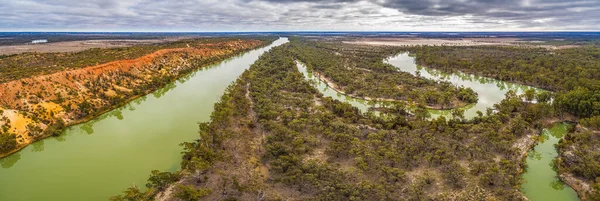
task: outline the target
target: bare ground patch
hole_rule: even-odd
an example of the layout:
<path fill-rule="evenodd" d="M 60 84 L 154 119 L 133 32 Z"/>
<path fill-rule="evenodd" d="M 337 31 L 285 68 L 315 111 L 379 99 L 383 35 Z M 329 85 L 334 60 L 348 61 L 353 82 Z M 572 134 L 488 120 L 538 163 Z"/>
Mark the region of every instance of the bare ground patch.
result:
<path fill-rule="evenodd" d="M 16 45 L 0 46 L 0 55 L 6 55 L 17 54 L 27 52 L 38 52 L 42 53 L 53 52 L 75 52 L 93 48 L 106 48 L 127 47 L 137 45 L 148 44 L 152 44 L 176 41 L 179 40 L 184 39 L 184 37 L 170 37 L 172 38 L 160 39 L 138 40 L 92 40 L 70 41 L 50 43 L 40 44 L 30 44 Z"/>
<path fill-rule="evenodd" d="M 342 42 L 351 44 L 374 45 L 403 46 L 476 46 L 493 45 L 512 46 L 535 47 L 540 47 L 550 49 L 556 49 L 573 48 L 578 46 L 572 45 L 553 46 L 551 45 L 541 45 L 539 41 L 524 41 L 517 38 L 459 38 L 455 39 L 435 38 L 361 38 L 354 40 L 344 41 Z"/>

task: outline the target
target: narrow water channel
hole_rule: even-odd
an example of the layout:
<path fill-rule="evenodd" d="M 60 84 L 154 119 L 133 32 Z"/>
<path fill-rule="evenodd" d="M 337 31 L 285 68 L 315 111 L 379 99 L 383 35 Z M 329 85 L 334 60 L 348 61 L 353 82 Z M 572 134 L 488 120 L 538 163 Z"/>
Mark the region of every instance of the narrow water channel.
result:
<path fill-rule="evenodd" d="M 556 175 L 555 167 L 553 161 L 558 155 L 557 151 L 554 145 L 558 143 L 561 138 L 568 133 L 568 128 L 569 124 L 565 123 L 557 123 L 551 127 L 543 130 L 541 134 L 539 143 L 529 152 L 526 160 L 528 165 L 522 177 L 527 183 L 522 184 L 520 190 L 527 196 L 530 201 L 574 201 L 579 200 L 576 192 L 559 179 Z"/>
<path fill-rule="evenodd" d="M 533 87 L 501 81 L 495 79 L 457 72 L 458 73 L 446 73 L 433 69 L 423 67 L 416 65 L 414 58 L 407 53 L 403 53 L 393 57 L 388 58 L 385 62 L 386 62 L 396 67 L 401 71 L 410 73 L 414 75 L 418 75 L 424 78 L 440 81 L 447 81 L 457 86 L 463 86 L 473 89 L 478 95 L 479 100 L 476 104 L 472 104 L 461 108 L 465 111 L 464 114 L 466 118 L 471 118 L 476 116 L 478 111 L 485 113 L 487 108 L 491 107 L 495 104 L 500 102 L 505 98 L 505 94 L 510 90 L 514 90 L 517 94 L 521 94 L 530 88 L 540 92 L 541 90 Z M 429 110 L 433 118 L 441 115 L 448 116 L 451 114 L 451 110 Z"/>
<path fill-rule="evenodd" d="M 574 190 L 559 179 L 555 170 L 552 161 L 557 157 L 557 151 L 554 146 L 567 132 L 567 124 L 555 124 L 550 128 L 544 129 L 541 135 L 543 141 L 538 143 L 529 154 L 527 160 L 527 167 L 524 173 L 521 175 L 526 183 L 521 186 L 521 190 L 527 198 L 533 201 L 575 201 L 580 200 Z M 421 76 L 428 79 L 448 81 L 457 86 L 463 86 L 471 88 L 478 94 L 479 100 L 475 105 L 468 106 L 465 108 L 465 117 L 470 118 L 475 116 L 477 111 L 481 111 L 485 113 L 486 108 L 491 107 L 504 99 L 504 96 L 510 89 L 520 94 L 529 89 L 533 89 L 538 92 L 543 90 L 532 87 L 518 84 L 510 83 L 494 79 L 467 74 L 459 72 L 450 74 L 427 68 L 416 65 L 414 58 L 405 53 L 388 59 L 387 62 L 399 68 L 399 70 Z M 443 115 L 447 115 L 448 111 L 440 111 L 430 110 L 432 116 Z"/>
<path fill-rule="evenodd" d="M 323 81 L 313 74 L 311 70 L 306 67 L 306 65 L 300 62 L 296 61 L 297 67 L 300 72 L 304 75 L 305 79 L 309 80 L 312 84 L 315 87 L 326 97 L 330 97 L 335 100 L 341 101 L 342 102 L 346 102 L 359 109 L 363 113 L 368 111 L 371 106 L 369 101 L 363 99 L 359 99 L 351 97 L 337 91 L 330 87 Z"/>
<path fill-rule="evenodd" d="M 251 51 L 208 68 L 204 68 L 184 77 L 153 93 L 137 99 L 126 105 L 100 116 L 89 122 L 71 127 L 61 136 L 46 139 L 35 143 L 17 153 L 0 160 L 0 201 L 35 201 L 39 200 L 50 201 L 104 201 L 134 184 L 143 189 L 151 170 L 174 171 L 179 170 L 182 150 L 179 144 L 185 141 L 191 141 L 198 138 L 198 122 L 208 121 L 214 105 L 222 95 L 227 86 L 237 79 L 239 75 L 258 59 L 261 54 L 273 47 L 288 42 L 287 38 L 280 38 L 269 46 Z"/>
<path fill-rule="evenodd" d="M 557 178 L 557 174 L 553 167 L 552 160 L 557 156 L 557 152 L 554 146 L 563 135 L 566 134 L 566 124 L 557 124 L 552 127 L 543 131 L 542 136 L 546 141 L 541 142 L 531 151 L 527 160 L 528 167 L 522 177 L 527 182 L 521 186 L 521 190 L 531 201 L 575 201 L 579 200 L 574 190 L 565 184 Z M 463 107 L 464 112 L 466 118 L 472 118 L 477 115 L 476 111 L 481 111 L 485 114 L 486 109 L 503 100 L 507 91 L 512 90 L 520 94 L 524 93 L 527 89 L 533 89 L 539 92 L 543 90 L 529 86 L 511 83 L 498 80 L 459 72 L 455 73 L 445 73 L 437 70 L 419 66 L 415 64 L 415 59 L 407 53 L 404 53 L 388 58 L 385 62 L 397 67 L 399 71 L 406 72 L 426 78 L 441 81 L 447 81 L 457 86 L 463 86 L 473 89 L 478 95 L 479 99 L 477 103 Z M 336 91 L 330 87 L 313 74 L 306 66 L 298 62 L 297 65 L 298 69 L 324 96 L 347 102 L 363 111 L 367 111 L 371 104 L 367 101 L 350 97 Z M 451 110 L 428 110 L 433 118 L 441 115 L 448 116 L 451 114 Z"/>

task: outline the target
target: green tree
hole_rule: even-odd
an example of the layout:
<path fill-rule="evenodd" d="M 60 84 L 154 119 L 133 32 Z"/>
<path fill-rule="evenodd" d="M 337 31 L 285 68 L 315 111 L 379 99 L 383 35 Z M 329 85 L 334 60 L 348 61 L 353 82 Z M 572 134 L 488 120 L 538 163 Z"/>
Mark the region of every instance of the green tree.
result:
<path fill-rule="evenodd" d="M 185 201 L 195 201 L 199 200 L 212 192 L 211 189 L 207 188 L 200 188 L 196 189 L 193 185 L 178 185 L 177 188 L 177 192 L 175 193 L 175 197 Z"/>
<path fill-rule="evenodd" d="M 140 189 L 136 186 L 132 186 L 134 187 L 130 187 L 123 191 L 123 195 L 114 196 L 109 199 L 111 201 L 143 201 L 152 200 L 152 197 L 150 193 L 140 191 Z"/>
<path fill-rule="evenodd" d="M 149 183 L 146 184 L 146 187 L 150 188 L 154 188 L 159 190 L 163 190 L 170 184 L 175 182 L 179 180 L 179 176 L 178 174 L 174 174 L 170 172 L 161 172 L 157 170 L 153 170 L 149 179 L 148 180 Z"/>
<path fill-rule="evenodd" d="M 539 103 L 545 103 L 549 102 L 552 98 L 553 94 L 551 92 L 543 91 L 545 92 L 541 92 L 537 94 L 536 93 L 536 98 Z"/>
<path fill-rule="evenodd" d="M 530 102 L 535 98 L 536 94 L 535 90 L 533 89 L 527 89 L 524 93 L 525 100 Z"/>
<path fill-rule="evenodd" d="M 11 134 L 6 134 L 0 133 L 0 153 L 6 153 L 15 149 L 17 145 L 16 136 L 17 135 Z"/>

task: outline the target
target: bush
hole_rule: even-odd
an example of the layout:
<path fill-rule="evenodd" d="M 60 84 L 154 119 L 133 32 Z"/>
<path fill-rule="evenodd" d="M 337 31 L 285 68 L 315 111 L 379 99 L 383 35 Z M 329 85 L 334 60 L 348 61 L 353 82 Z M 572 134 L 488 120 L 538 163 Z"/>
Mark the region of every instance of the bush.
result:
<path fill-rule="evenodd" d="M 4 134 L 0 133 L 0 153 L 6 153 L 15 149 L 17 145 L 16 136 L 17 135 L 11 134 Z"/>
<path fill-rule="evenodd" d="M 172 172 L 161 172 L 157 170 L 153 170 L 149 179 L 148 180 L 149 183 L 146 184 L 146 187 L 150 188 L 154 188 L 160 190 L 164 190 L 170 184 L 175 182 L 179 180 L 179 175 L 171 173 Z"/>
<path fill-rule="evenodd" d="M 600 129 L 600 116 L 593 116 L 593 117 L 581 119 L 580 121 L 581 125 L 582 125 L 589 128 L 594 129 Z"/>
<path fill-rule="evenodd" d="M 211 189 L 207 188 L 200 188 L 196 189 L 194 186 L 190 185 L 178 185 L 177 187 L 177 191 L 175 195 L 175 197 L 176 197 L 185 201 L 193 201 L 198 200 L 205 196 L 210 194 L 212 192 Z"/>

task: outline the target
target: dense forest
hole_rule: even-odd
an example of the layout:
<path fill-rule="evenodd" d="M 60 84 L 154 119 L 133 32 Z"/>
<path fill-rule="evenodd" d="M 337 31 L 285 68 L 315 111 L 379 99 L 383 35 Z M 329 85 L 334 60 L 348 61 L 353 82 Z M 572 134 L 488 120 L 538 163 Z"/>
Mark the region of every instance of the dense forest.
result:
<path fill-rule="evenodd" d="M 600 90 L 600 47 L 590 46 L 552 50 L 541 48 L 529 48 L 494 46 L 455 47 L 447 46 L 421 46 L 406 49 L 416 55 L 417 63 L 434 68 L 449 71 L 458 71 L 513 82 L 517 82 L 554 91 L 560 91 L 573 90 L 579 87 L 583 87 L 595 91 Z"/>
<path fill-rule="evenodd" d="M 394 66 L 384 63 L 383 60 L 400 52 L 400 48 L 394 47 L 357 45 L 339 43 L 333 43 L 318 41 L 313 41 L 301 38 L 292 38 L 289 50 L 295 57 L 317 73 L 333 83 L 334 87 L 343 92 L 355 97 L 364 98 L 407 101 L 439 109 L 447 109 L 454 108 L 477 102 L 477 95 L 472 89 L 454 86 L 448 82 L 439 82 L 414 76 L 409 73 L 399 71 Z"/>
<path fill-rule="evenodd" d="M 457 115 L 450 119 L 442 117 L 430 121 L 416 116 L 406 116 L 405 108 L 394 108 L 398 115 L 393 118 L 383 118 L 373 115 L 364 115 L 351 105 L 324 97 L 306 81 L 295 67 L 296 51 L 293 42 L 273 49 L 266 53 L 229 88 L 227 92 L 216 105 L 210 123 L 200 123 L 199 140 L 182 144 L 185 150 L 182 163 L 182 170 L 174 173 L 153 172 L 145 191 L 133 187 L 111 200 L 147 200 L 170 197 L 177 200 L 220 200 L 282 200 L 287 199 L 310 200 L 524 200 L 517 187 L 521 182 L 519 175 L 524 154 L 533 143 L 531 136 L 537 135 L 544 126 L 542 120 L 552 116 L 554 108 L 549 102 L 543 101 L 537 104 L 522 101 L 513 91 L 506 94 L 506 99 L 481 115 L 469 120 Z"/>
<path fill-rule="evenodd" d="M 600 200 L 600 132 L 597 127 L 596 130 L 589 130 L 586 128 L 579 128 L 575 131 L 570 133 L 561 140 L 561 143 L 557 146 L 560 156 L 556 161 L 559 171 L 563 173 L 567 172 L 580 177 L 589 184 L 589 191 L 582 195 L 588 200 Z"/>
<path fill-rule="evenodd" d="M 552 105 L 556 114 L 563 115 L 568 114 L 575 115 L 581 128 L 568 134 L 558 145 L 560 157 L 557 161 L 559 173 L 563 175 L 569 173 L 589 184 L 590 188 L 586 193 L 589 200 L 600 200 L 600 174 L 598 174 L 600 157 L 597 153 L 599 148 L 600 128 L 600 46 L 583 46 L 572 48 L 552 50 L 540 48 L 525 48 L 492 46 L 470 47 L 441 47 L 423 46 L 406 49 L 415 55 L 419 64 L 447 71 L 460 71 L 513 82 L 518 82 L 551 90 L 557 92 L 543 99 L 553 99 Z"/>

